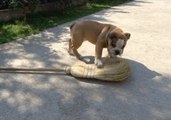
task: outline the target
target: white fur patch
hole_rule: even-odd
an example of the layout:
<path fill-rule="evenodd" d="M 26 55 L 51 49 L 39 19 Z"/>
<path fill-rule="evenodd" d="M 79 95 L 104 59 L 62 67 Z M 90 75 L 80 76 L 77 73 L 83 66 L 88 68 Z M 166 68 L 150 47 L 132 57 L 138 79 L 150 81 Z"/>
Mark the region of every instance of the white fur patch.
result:
<path fill-rule="evenodd" d="M 116 43 L 116 47 L 119 48 L 121 48 L 124 44 L 124 40 L 123 39 L 119 39 Z"/>
<path fill-rule="evenodd" d="M 102 67 L 103 65 L 103 63 L 101 59 L 95 59 L 95 63 L 97 66 L 98 67 Z"/>
<path fill-rule="evenodd" d="M 111 55 L 109 56 L 114 57 L 115 56 L 115 52 L 116 50 L 120 52 L 120 56 L 123 52 L 123 49 L 122 48 L 124 44 L 125 44 L 123 39 L 119 39 L 118 41 L 117 39 L 116 45 L 117 46 L 113 48 L 109 50 L 109 51 Z"/>

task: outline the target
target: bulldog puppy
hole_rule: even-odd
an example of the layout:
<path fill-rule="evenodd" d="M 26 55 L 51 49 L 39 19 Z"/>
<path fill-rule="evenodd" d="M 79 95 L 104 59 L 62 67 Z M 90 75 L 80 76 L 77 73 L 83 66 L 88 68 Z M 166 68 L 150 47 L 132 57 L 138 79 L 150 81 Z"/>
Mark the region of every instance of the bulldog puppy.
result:
<path fill-rule="evenodd" d="M 105 24 L 94 21 L 84 20 L 82 21 L 78 21 L 74 23 L 70 26 L 70 32 L 71 38 L 69 41 L 69 51 L 68 49 L 69 54 L 73 54 L 72 53 L 79 59 L 82 59 L 81 55 L 78 53 L 77 49 L 82 45 L 83 41 L 87 40 L 93 44 L 95 44 L 95 62 L 94 62 L 97 66 L 98 67 L 103 67 L 102 56 L 102 52 L 103 48 L 107 48 L 109 56 L 112 57 L 114 57 L 122 54 L 127 42 L 127 41 L 130 37 L 130 33 L 125 33 L 119 28 L 115 26 L 110 24 Z"/>

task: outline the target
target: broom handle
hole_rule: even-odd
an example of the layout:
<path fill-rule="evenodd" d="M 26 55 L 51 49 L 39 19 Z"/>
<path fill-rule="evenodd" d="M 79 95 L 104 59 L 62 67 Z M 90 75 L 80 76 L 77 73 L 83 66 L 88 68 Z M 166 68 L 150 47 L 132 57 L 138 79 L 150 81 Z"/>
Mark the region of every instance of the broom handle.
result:
<path fill-rule="evenodd" d="M 47 72 L 45 71 L 54 72 L 67 72 L 67 69 L 70 67 L 65 66 L 67 67 L 59 68 L 8 68 L 0 67 L 0 72 L 7 72 L 7 73 L 12 71 L 13 72 L 20 72 L 18 71 L 22 72 L 20 71 L 25 72 L 29 71 L 27 72 L 31 71 L 30 72 L 32 71 L 33 73 L 33 71 L 38 72 Z"/>

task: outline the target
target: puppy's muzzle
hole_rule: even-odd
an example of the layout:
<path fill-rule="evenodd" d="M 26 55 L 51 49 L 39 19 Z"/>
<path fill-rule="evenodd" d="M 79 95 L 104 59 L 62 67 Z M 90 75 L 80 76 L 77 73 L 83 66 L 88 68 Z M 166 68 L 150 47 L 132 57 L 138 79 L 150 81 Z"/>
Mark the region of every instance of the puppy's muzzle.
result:
<path fill-rule="evenodd" d="M 120 51 L 119 50 L 115 50 L 115 55 L 120 55 Z"/>

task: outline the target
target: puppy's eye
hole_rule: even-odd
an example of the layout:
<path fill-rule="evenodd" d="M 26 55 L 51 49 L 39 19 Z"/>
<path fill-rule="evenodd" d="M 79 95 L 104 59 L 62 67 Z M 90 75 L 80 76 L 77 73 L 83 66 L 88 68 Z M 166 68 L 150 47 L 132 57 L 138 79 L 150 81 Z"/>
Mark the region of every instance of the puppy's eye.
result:
<path fill-rule="evenodd" d="M 116 47 L 116 45 L 114 44 L 112 44 L 112 47 Z"/>
<path fill-rule="evenodd" d="M 116 37 L 114 36 L 110 36 L 110 39 L 114 39 Z"/>

